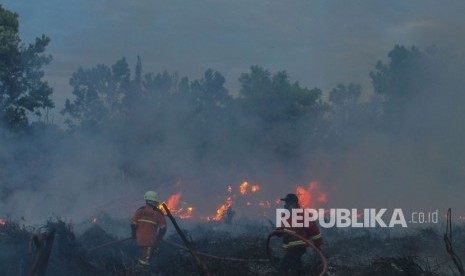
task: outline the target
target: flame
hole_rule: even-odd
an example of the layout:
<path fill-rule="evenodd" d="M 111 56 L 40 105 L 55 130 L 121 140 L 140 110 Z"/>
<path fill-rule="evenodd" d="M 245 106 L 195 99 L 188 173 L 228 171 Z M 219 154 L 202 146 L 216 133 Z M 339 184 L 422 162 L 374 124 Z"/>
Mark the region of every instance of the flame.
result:
<path fill-rule="evenodd" d="M 240 192 L 243 195 L 247 195 L 249 190 L 253 193 L 259 191 L 260 189 L 260 185 L 248 185 L 250 184 L 246 181 L 245 181 L 239 186 Z M 228 191 L 230 191 L 229 189 L 228 187 Z"/>
<path fill-rule="evenodd" d="M 253 213 L 259 210 L 263 214 L 267 214 L 268 210 L 274 206 L 278 206 L 282 203 L 280 199 L 273 200 L 273 198 L 263 198 L 263 195 L 259 197 L 258 192 L 262 191 L 262 185 L 253 185 L 248 181 L 243 181 L 238 184 L 226 186 L 223 202 L 217 205 L 216 212 L 209 215 L 200 215 L 195 217 L 202 220 L 213 221 L 218 221 L 222 220 L 229 215 L 232 210 L 241 212 L 241 211 Z M 296 192 L 302 207 L 305 208 L 315 207 L 318 203 L 326 203 L 327 199 L 327 195 L 321 191 L 319 184 L 316 182 L 311 182 L 306 186 L 298 186 Z M 173 216 L 182 219 L 186 219 L 193 218 L 194 206 L 190 206 L 181 200 L 181 192 L 171 195 L 171 196 L 167 199 L 166 204 Z M 159 207 L 163 210 L 162 206 Z"/>
<path fill-rule="evenodd" d="M 168 208 L 172 214 L 172 215 L 181 219 L 188 219 L 192 217 L 193 209 L 193 207 L 185 207 L 187 203 L 183 202 L 179 202 L 182 194 L 181 192 L 178 193 L 170 196 L 168 199 L 165 203 Z M 166 212 L 165 211 L 162 204 L 159 204 L 158 208 L 164 212 Z"/>
<path fill-rule="evenodd" d="M 320 185 L 316 182 L 311 182 L 307 188 L 300 186 L 297 187 L 296 192 L 297 196 L 298 196 L 301 207 L 306 208 L 310 208 L 314 207 L 318 203 L 326 203 L 327 201 L 327 195 L 320 190 Z"/>
<path fill-rule="evenodd" d="M 216 212 L 216 215 L 208 217 L 207 218 L 208 221 L 212 220 L 215 221 L 220 221 L 225 215 L 225 211 L 226 213 L 228 209 L 230 209 L 233 203 L 232 198 L 230 197 L 228 197 L 225 203 L 219 206 Z"/>
<path fill-rule="evenodd" d="M 5 220 L 1 218 L 0 219 L 0 227 L 3 226 L 7 225 L 6 224 L 6 220 Z"/>
<path fill-rule="evenodd" d="M 165 203 L 170 211 L 175 212 L 176 212 L 176 208 L 179 203 L 179 200 L 181 196 L 181 192 L 178 193 L 173 195 L 169 197 L 169 198 Z"/>
<path fill-rule="evenodd" d="M 246 195 L 247 193 L 248 182 L 244 182 L 238 187 L 240 188 L 240 192 L 242 195 Z"/>
<path fill-rule="evenodd" d="M 193 209 L 193 207 L 188 207 L 185 212 L 181 212 L 184 211 L 183 208 L 179 209 L 177 215 L 180 219 L 188 219 L 192 217 Z"/>
<path fill-rule="evenodd" d="M 254 192 L 256 192 L 260 190 L 260 186 L 258 185 L 252 185 L 251 187 L 251 191 Z"/>

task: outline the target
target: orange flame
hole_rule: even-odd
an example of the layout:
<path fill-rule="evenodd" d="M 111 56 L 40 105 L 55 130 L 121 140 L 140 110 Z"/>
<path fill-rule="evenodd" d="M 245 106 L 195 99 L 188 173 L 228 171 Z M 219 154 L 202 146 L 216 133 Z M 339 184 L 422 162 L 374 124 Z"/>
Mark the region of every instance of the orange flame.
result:
<path fill-rule="evenodd" d="M 173 195 L 169 197 L 167 201 L 165 203 L 168 208 L 172 214 L 172 215 L 181 219 L 188 219 L 192 217 L 193 209 L 193 207 L 185 207 L 186 203 L 184 202 L 180 202 L 181 195 L 182 193 L 180 192 L 178 193 Z M 165 211 L 161 203 L 158 207 L 162 210 Z M 179 206 L 182 205 L 184 206 Z"/>
<path fill-rule="evenodd" d="M 260 190 L 260 186 L 258 185 L 252 185 L 251 187 L 251 191 L 254 192 L 256 192 Z"/>
<path fill-rule="evenodd" d="M 165 203 L 170 210 L 170 211 L 175 212 L 176 210 L 177 205 L 179 204 L 179 200 L 181 196 L 181 192 L 178 193 L 173 195 L 169 197 L 169 198 Z"/>
<path fill-rule="evenodd" d="M 207 217 L 207 220 L 220 221 L 225 216 L 225 212 L 232 206 L 233 202 L 231 198 L 232 197 L 228 197 L 225 203 L 219 206 L 216 212 L 216 215 L 214 216 Z"/>
<path fill-rule="evenodd" d="M 185 210 L 183 208 L 179 209 L 177 213 L 177 216 L 181 219 L 188 219 L 192 217 L 193 209 L 193 207 L 189 207 L 184 211 L 186 212 L 182 212 Z"/>
<path fill-rule="evenodd" d="M 248 182 L 244 182 L 238 187 L 240 188 L 240 192 L 242 195 L 246 195 L 247 193 Z"/>
<path fill-rule="evenodd" d="M 244 195 L 248 194 L 248 190 L 249 190 L 253 193 L 258 191 L 260 190 L 260 186 L 258 185 L 248 185 L 250 184 L 246 181 L 239 186 L 240 192 L 243 196 Z M 229 189 L 228 187 L 228 190 L 230 193 Z"/>
<path fill-rule="evenodd" d="M 5 226 L 6 224 L 6 220 L 2 219 L 1 217 L 0 220 L 0 226 Z"/>
<path fill-rule="evenodd" d="M 297 196 L 298 196 L 301 207 L 306 208 L 310 208 L 314 207 L 318 203 L 326 203 L 327 201 L 327 195 L 320 190 L 320 185 L 316 182 L 311 182 L 307 188 L 300 186 L 297 187 L 296 192 Z"/>
<path fill-rule="evenodd" d="M 273 206 L 283 204 L 279 198 L 275 200 L 271 199 L 266 200 L 262 198 L 259 199 L 256 193 L 262 190 L 261 185 L 251 185 L 251 183 L 247 181 L 243 181 L 237 186 L 228 185 L 226 188 L 226 194 L 224 198 L 224 202 L 218 205 L 216 212 L 209 216 L 207 215 L 198 216 L 199 219 L 210 221 L 219 221 L 228 216 L 233 207 L 239 211 L 246 206 L 245 210 L 254 211 L 250 208 L 260 208 L 262 213 L 266 213 Z M 309 208 L 314 207 L 319 203 L 326 203 L 327 199 L 327 195 L 321 191 L 319 184 L 316 182 L 311 182 L 306 186 L 297 186 L 296 193 L 303 208 Z M 169 197 L 166 204 L 173 216 L 183 219 L 193 218 L 194 207 L 188 206 L 185 202 L 181 201 L 181 192 L 180 192 Z"/>

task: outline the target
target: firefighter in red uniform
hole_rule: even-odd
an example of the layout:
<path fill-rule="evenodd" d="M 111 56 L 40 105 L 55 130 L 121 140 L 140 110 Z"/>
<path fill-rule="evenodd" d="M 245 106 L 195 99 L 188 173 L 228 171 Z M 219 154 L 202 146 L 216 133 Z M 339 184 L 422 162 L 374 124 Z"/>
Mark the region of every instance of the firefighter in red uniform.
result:
<path fill-rule="evenodd" d="M 301 271 L 301 257 L 305 253 L 308 246 L 304 241 L 290 234 L 283 233 L 281 236 L 283 240 L 283 249 L 285 250 L 285 254 L 278 267 L 283 275 L 300 275 Z M 297 234 L 313 242 L 315 246 L 319 249 L 323 243 L 323 239 L 318 226 L 315 221 L 311 221 L 309 227 L 283 227 L 276 229 Z M 280 200 L 285 202 L 284 208 L 285 208 L 292 212 L 292 209 L 297 209 L 301 208 L 299 204 L 297 195 L 293 194 L 287 194 L 286 197 Z M 291 226 L 292 217 L 288 221 Z"/>
<path fill-rule="evenodd" d="M 138 262 L 138 267 L 145 269 L 150 265 L 150 260 L 158 241 L 162 239 L 166 232 L 167 228 L 166 220 L 162 211 L 158 209 L 158 196 L 156 192 L 152 191 L 145 192 L 144 198 L 146 205 L 138 209 L 133 216 L 131 223 L 132 237 L 136 239 L 136 243 L 140 248 L 140 256 Z"/>

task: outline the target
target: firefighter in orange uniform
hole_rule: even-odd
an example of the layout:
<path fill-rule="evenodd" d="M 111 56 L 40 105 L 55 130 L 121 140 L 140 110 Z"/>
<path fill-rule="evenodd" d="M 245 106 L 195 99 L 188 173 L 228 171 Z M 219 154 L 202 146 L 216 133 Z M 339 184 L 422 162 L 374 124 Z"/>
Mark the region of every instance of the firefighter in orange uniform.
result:
<path fill-rule="evenodd" d="M 158 196 L 156 192 L 152 191 L 145 192 L 144 199 L 147 204 L 137 210 L 132 218 L 131 225 L 132 237 L 136 239 L 136 243 L 140 248 L 140 256 L 138 262 L 138 267 L 145 268 L 150 265 L 150 260 L 158 241 L 162 239 L 166 232 L 167 228 L 166 220 L 162 211 L 158 209 Z"/>
<path fill-rule="evenodd" d="M 285 250 L 285 254 L 278 267 L 283 275 L 301 275 L 301 258 L 305 253 L 308 246 L 304 241 L 290 234 L 284 233 L 280 235 L 283 240 L 283 249 Z M 294 233 L 312 241 L 319 250 L 324 242 L 319 229 L 315 221 L 311 221 L 309 227 L 281 227 L 276 230 L 283 230 L 286 232 Z M 297 194 L 287 194 L 286 197 L 280 200 L 285 202 L 284 208 L 285 208 L 292 212 L 292 209 L 297 209 L 301 208 L 299 204 Z M 292 216 L 289 220 L 289 224 L 291 224 Z"/>

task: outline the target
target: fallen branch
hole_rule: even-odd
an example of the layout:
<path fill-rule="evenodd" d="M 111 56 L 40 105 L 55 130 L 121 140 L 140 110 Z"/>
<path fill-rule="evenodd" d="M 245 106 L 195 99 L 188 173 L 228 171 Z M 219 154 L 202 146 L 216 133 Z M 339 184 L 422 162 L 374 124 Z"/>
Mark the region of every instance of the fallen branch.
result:
<path fill-rule="evenodd" d="M 209 276 L 211 275 L 206 265 L 200 257 L 197 251 L 193 245 L 189 241 L 184 233 L 179 227 L 175 219 L 172 215 L 169 209 L 165 203 L 161 204 L 165 210 L 167 214 L 167 215 L 173 224 L 177 232 L 185 244 L 191 254 L 202 269 L 203 270 L 205 275 Z"/>
<path fill-rule="evenodd" d="M 452 233 L 451 212 L 451 208 L 448 209 L 447 217 L 446 232 L 444 235 L 444 240 L 447 252 L 451 257 L 461 276 L 465 276 L 465 272 L 461 261 L 457 255 L 455 253 L 452 246 Z"/>

